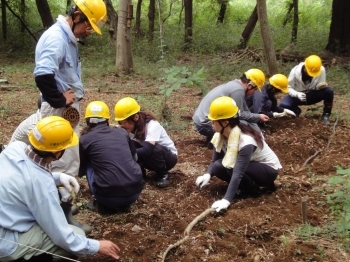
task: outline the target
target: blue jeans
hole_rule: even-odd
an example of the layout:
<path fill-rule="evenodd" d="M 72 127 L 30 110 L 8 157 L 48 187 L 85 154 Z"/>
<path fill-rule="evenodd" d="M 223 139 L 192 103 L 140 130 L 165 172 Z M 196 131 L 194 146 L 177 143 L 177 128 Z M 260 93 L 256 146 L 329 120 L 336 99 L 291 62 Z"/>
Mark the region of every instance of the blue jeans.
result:
<path fill-rule="evenodd" d="M 215 132 L 212 127 L 211 123 L 208 125 L 202 124 L 204 125 L 199 125 L 195 123 L 196 130 L 202 135 L 206 137 L 206 142 L 209 143 L 214 135 L 215 133 Z"/>
<path fill-rule="evenodd" d="M 126 196 L 121 196 L 108 198 L 106 197 L 102 197 L 97 194 L 96 193 L 96 189 L 94 181 L 94 172 L 92 168 L 87 168 L 87 172 L 86 175 L 91 193 L 95 198 L 98 202 L 111 209 L 115 209 L 129 206 L 135 202 L 138 199 L 141 192 L 132 195 Z"/>

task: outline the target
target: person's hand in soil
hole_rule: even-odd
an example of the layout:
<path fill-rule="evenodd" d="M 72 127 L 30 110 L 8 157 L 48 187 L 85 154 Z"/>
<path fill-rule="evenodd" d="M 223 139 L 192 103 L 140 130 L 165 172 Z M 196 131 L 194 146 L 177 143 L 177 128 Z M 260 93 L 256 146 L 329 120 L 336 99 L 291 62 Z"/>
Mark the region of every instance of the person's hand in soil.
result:
<path fill-rule="evenodd" d="M 120 249 L 117 245 L 110 241 L 106 240 L 101 240 L 99 241 L 100 245 L 100 248 L 98 252 L 99 254 L 108 256 L 113 258 L 117 260 L 119 259 L 119 257 L 117 253 L 121 250 Z"/>
<path fill-rule="evenodd" d="M 219 200 L 213 203 L 214 204 L 210 207 L 213 209 L 215 209 L 216 212 L 220 212 L 222 210 L 227 209 L 230 204 L 230 202 L 225 199 L 220 199 L 222 200 Z"/>

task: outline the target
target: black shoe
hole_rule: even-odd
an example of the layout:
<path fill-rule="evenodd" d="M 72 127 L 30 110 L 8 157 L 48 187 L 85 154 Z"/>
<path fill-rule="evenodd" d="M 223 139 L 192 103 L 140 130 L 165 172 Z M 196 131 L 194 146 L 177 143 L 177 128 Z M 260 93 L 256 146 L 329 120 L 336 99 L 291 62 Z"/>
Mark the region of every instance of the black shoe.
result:
<path fill-rule="evenodd" d="M 78 214 L 79 210 L 79 209 L 80 208 L 75 205 L 74 205 L 71 207 L 72 215 L 74 215 Z"/>
<path fill-rule="evenodd" d="M 158 176 L 157 183 L 157 187 L 161 188 L 165 188 L 165 187 L 169 186 L 170 182 L 168 176 L 168 175 L 166 172 L 165 174 L 159 175 Z"/>
<path fill-rule="evenodd" d="M 323 113 L 322 118 L 321 116 L 321 120 L 324 124 L 329 125 L 330 123 L 329 119 L 330 113 Z"/>
<path fill-rule="evenodd" d="M 260 197 L 262 194 L 262 192 L 259 186 L 254 182 L 250 186 L 242 188 L 242 194 L 247 195 L 254 198 Z"/>
<path fill-rule="evenodd" d="M 83 224 L 79 222 L 73 217 L 72 210 L 72 206 L 68 203 L 61 203 L 61 206 L 64 213 L 66 217 L 68 224 L 73 225 L 78 227 L 84 231 L 86 235 L 90 234 L 92 232 L 92 228 L 89 225 Z"/>
<path fill-rule="evenodd" d="M 207 147 L 208 149 L 213 150 L 214 147 L 212 143 L 210 142 L 208 142 Z"/>

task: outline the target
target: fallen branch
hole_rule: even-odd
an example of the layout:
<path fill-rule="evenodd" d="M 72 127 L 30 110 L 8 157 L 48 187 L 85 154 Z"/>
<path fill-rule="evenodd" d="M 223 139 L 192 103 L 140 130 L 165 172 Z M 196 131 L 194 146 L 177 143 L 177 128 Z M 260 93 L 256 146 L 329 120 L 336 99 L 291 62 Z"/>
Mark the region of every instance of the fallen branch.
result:
<path fill-rule="evenodd" d="M 184 237 L 175 243 L 170 245 L 169 246 L 164 253 L 162 257 L 162 262 L 164 262 L 168 252 L 172 249 L 179 246 L 186 241 L 189 237 L 190 232 L 194 226 L 196 224 L 202 219 L 214 210 L 210 208 L 208 208 L 193 220 L 186 228 L 184 232 Z"/>

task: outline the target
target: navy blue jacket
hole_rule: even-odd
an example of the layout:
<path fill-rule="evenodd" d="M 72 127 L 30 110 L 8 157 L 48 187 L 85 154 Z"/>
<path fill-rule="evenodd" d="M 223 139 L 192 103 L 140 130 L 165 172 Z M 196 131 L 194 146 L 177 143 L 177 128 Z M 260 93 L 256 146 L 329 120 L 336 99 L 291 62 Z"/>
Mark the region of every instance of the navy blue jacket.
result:
<path fill-rule="evenodd" d="M 267 115 L 268 117 L 273 118 L 273 112 L 282 113 L 284 109 L 278 106 L 277 105 L 277 100 L 273 91 L 274 88 L 268 84 L 264 86 L 263 87 L 260 93 L 257 89 L 251 96 L 247 97 L 246 98 L 246 103 L 252 113 L 263 114 Z"/>
<path fill-rule="evenodd" d="M 95 175 L 94 179 L 96 184 L 96 191 L 98 191 L 98 195 L 105 197 L 110 197 L 129 196 L 141 192 L 144 185 L 142 173 L 140 166 L 133 158 L 136 152 L 136 150 L 129 136 L 127 131 L 122 128 L 112 128 L 101 122 L 88 133 L 81 136 L 79 144 L 80 150 L 80 166 L 79 175 L 83 175 L 86 174 L 86 169 L 91 166 L 94 171 Z"/>

